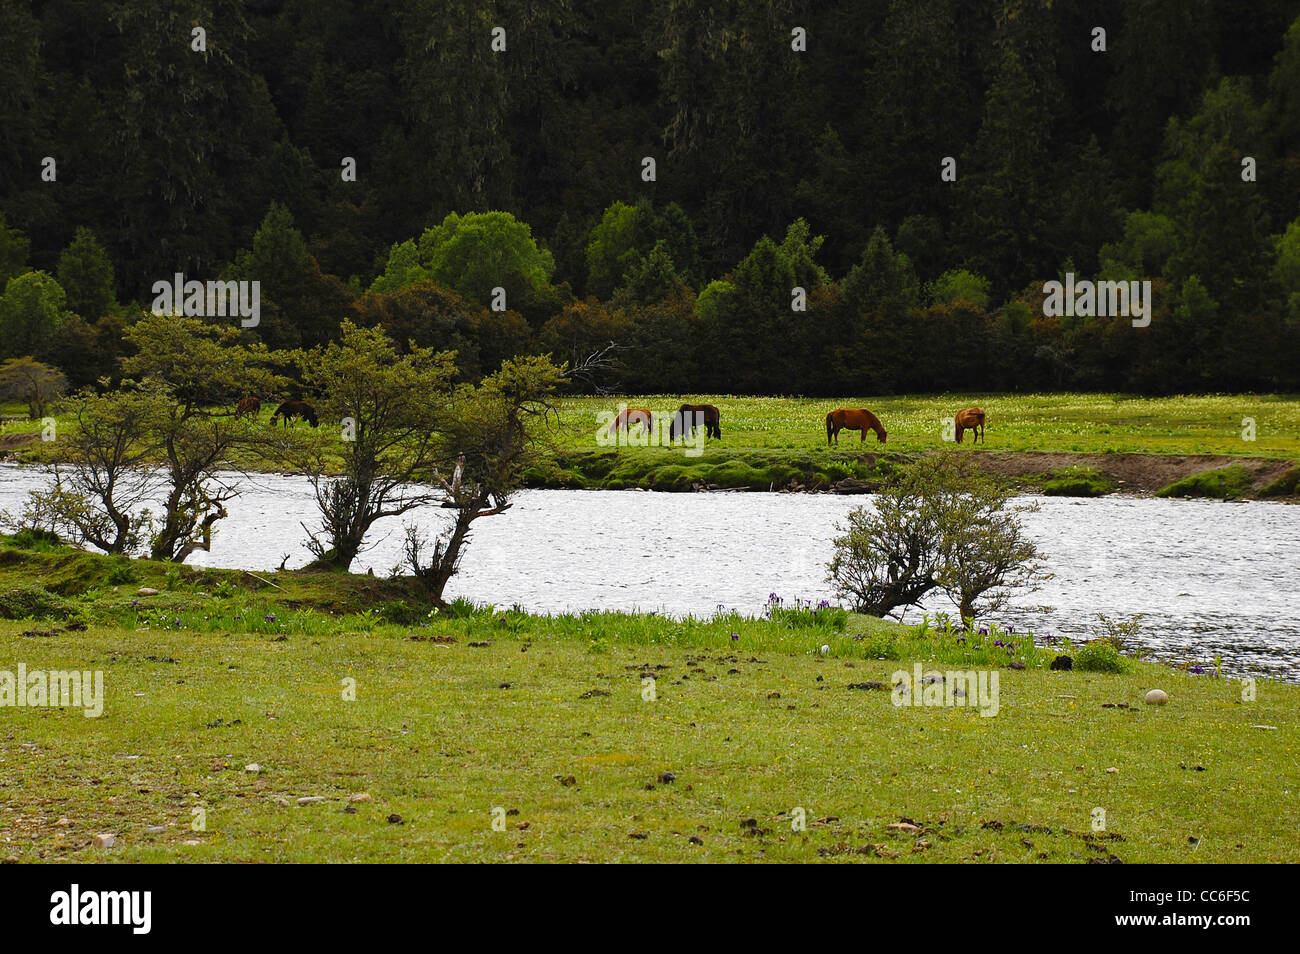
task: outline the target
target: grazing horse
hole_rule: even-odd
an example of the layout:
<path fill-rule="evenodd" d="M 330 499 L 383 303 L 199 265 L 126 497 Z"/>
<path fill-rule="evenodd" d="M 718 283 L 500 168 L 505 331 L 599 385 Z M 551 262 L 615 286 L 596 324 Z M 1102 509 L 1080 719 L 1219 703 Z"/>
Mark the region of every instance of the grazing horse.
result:
<path fill-rule="evenodd" d="M 260 412 L 261 406 L 261 400 L 255 396 L 246 396 L 238 402 L 235 414 L 235 418 L 241 418 L 247 416 L 257 417 Z"/>
<path fill-rule="evenodd" d="M 955 432 L 955 441 L 961 444 L 964 430 L 969 429 L 975 432 L 973 443 L 983 440 L 986 415 L 984 411 L 976 406 L 958 411 L 954 418 Z"/>
<path fill-rule="evenodd" d="M 299 400 L 289 400 L 282 403 L 273 414 L 270 419 L 272 426 L 277 417 L 282 418 L 284 426 L 288 426 L 291 419 L 300 419 L 308 421 L 313 428 L 318 427 L 318 420 L 315 408 L 309 403 Z"/>
<path fill-rule="evenodd" d="M 701 405 L 683 404 L 674 415 L 670 423 L 669 434 L 669 442 L 672 443 L 679 429 L 684 437 L 702 423 L 706 429 L 706 439 L 711 436 L 721 440 L 720 419 L 720 411 L 716 406 L 705 404 Z"/>
<path fill-rule="evenodd" d="M 647 433 L 652 432 L 653 422 L 651 413 L 648 409 L 640 408 L 624 408 L 616 417 L 607 429 L 610 436 L 615 436 L 621 427 L 630 430 L 633 424 L 639 422 L 643 425 Z"/>
<path fill-rule="evenodd" d="M 825 418 L 828 447 L 833 439 L 838 445 L 838 434 L 841 429 L 860 430 L 860 441 L 865 441 L 865 435 L 868 429 L 873 430 L 876 434 L 878 442 L 885 443 L 887 438 L 887 432 L 878 417 L 867 409 L 838 409 L 828 414 Z"/>

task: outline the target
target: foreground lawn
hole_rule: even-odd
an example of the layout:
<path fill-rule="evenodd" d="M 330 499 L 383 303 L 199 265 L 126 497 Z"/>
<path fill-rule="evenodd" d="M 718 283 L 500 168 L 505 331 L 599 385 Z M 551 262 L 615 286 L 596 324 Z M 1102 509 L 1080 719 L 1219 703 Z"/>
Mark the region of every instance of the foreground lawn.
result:
<path fill-rule="evenodd" d="M 26 861 L 750 861 L 757 860 L 1247 862 L 1300 862 L 1296 714 L 1300 687 L 1261 682 L 1256 702 L 1243 702 L 1240 683 L 1139 664 L 1125 676 L 1048 670 L 1051 653 L 1018 648 L 1027 670 L 1000 669 L 999 714 L 985 719 L 975 708 L 894 707 L 888 691 L 850 688 L 912 667 L 906 652 L 956 658 L 900 628 L 852 618 L 828 655 L 815 650 L 820 633 L 750 620 L 732 641 L 727 621 L 690 626 L 644 617 L 595 616 L 558 622 L 491 612 L 419 626 L 370 625 L 356 616 L 297 626 L 301 613 L 244 621 L 240 606 L 214 599 L 206 624 L 191 628 L 170 609 L 139 613 L 135 627 L 0 621 L 0 668 L 104 670 L 104 715 L 89 719 L 76 709 L 0 708 L 0 857 Z M 1145 691 L 1158 684 L 1171 698 L 1163 709 L 1142 704 Z M 92 847 L 94 835 L 116 834 L 110 849 Z M 1092 830 L 1096 809 L 1105 810 L 1105 830 Z M 894 648 L 902 661 L 866 658 Z M 355 680 L 355 701 L 344 700 L 346 680 Z M 646 699 L 646 676 L 655 678 L 655 700 Z M 206 830 L 191 830 L 201 808 Z M 808 828 L 794 829 L 801 808 Z"/>

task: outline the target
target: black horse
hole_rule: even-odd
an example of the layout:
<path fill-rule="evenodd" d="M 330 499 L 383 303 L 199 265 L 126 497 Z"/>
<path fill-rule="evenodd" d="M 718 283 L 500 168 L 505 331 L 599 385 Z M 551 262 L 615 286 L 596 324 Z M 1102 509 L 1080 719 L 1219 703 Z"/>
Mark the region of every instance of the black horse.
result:
<path fill-rule="evenodd" d="M 710 437 L 721 439 L 720 420 L 720 411 L 716 406 L 705 404 L 701 405 L 683 404 L 673 416 L 670 424 L 669 439 L 671 444 L 679 430 L 685 436 L 703 423 L 706 430 L 706 439 Z"/>
<path fill-rule="evenodd" d="M 273 426 L 277 418 L 281 418 L 287 428 L 291 419 L 301 419 L 307 421 L 314 428 L 318 426 L 318 419 L 316 410 L 311 404 L 300 400 L 288 400 L 279 405 L 271 417 L 270 421 Z"/>

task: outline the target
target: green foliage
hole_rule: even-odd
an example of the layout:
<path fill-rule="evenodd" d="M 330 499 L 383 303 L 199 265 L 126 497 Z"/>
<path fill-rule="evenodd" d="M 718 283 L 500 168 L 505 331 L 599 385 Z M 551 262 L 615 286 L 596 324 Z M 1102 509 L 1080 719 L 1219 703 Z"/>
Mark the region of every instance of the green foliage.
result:
<path fill-rule="evenodd" d="M 23 273 L 9 280 L 0 299 L 0 357 L 29 354 L 39 359 L 48 356 L 64 326 L 72 320 L 72 313 L 67 309 L 65 292 L 56 280 L 46 272 L 37 270 Z"/>
<path fill-rule="evenodd" d="M 542 293 L 549 285 L 555 264 L 551 253 L 537 244 L 529 227 L 507 212 L 468 213 L 463 216 L 453 212 L 448 214 L 440 224 L 424 231 L 413 251 L 408 242 L 394 246 L 383 275 L 372 284 L 371 292 L 390 292 L 422 279 L 434 281 L 456 291 L 467 300 L 486 305 L 491 304 L 492 288 L 505 287 L 508 301 Z"/>
<path fill-rule="evenodd" d="M 1115 674 L 1121 674 L 1130 670 L 1131 664 L 1122 657 L 1118 649 L 1108 639 L 1100 638 L 1089 641 L 1078 648 L 1073 657 L 1073 666 L 1078 671 Z"/>
<path fill-rule="evenodd" d="M 1295 466 L 1273 481 L 1262 488 L 1259 493 L 1261 497 L 1271 497 L 1294 496 L 1300 493 L 1300 466 Z"/>
<path fill-rule="evenodd" d="M 990 281 L 963 268 L 944 273 L 927 287 L 927 294 L 933 304 L 950 304 L 960 301 L 969 303 L 980 309 L 987 309 L 990 303 Z"/>
<path fill-rule="evenodd" d="M 50 592 L 40 585 L 26 584 L 0 593 L 0 619 L 66 619 L 72 611 L 73 605 L 69 600 Z"/>
<path fill-rule="evenodd" d="M 93 321 L 109 313 L 116 305 L 114 271 L 108 255 L 91 230 L 82 226 L 77 229 L 73 240 L 60 256 L 56 272 L 59 283 L 66 292 L 68 307 L 84 319 Z"/>
<path fill-rule="evenodd" d="M 1156 495 L 1162 497 L 1196 497 L 1220 499 L 1233 499 L 1247 495 L 1251 489 L 1252 483 L 1250 472 L 1240 465 L 1231 465 L 1226 467 L 1209 470 L 1190 475 L 1161 488 Z"/>
<path fill-rule="evenodd" d="M 1081 465 L 1076 465 L 1054 471 L 1042 482 L 1042 492 L 1048 496 L 1087 497 L 1103 496 L 1115 492 L 1116 484 L 1095 468 Z"/>

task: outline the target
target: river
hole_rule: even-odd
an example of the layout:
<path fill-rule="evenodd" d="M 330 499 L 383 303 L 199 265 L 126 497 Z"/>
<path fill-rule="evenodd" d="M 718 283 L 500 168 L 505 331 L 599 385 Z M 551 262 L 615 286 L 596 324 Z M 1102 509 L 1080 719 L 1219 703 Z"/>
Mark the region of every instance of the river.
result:
<path fill-rule="evenodd" d="M 447 594 L 542 613 L 590 609 L 638 610 L 710 616 L 719 606 L 757 616 L 773 592 L 787 600 L 835 598 L 824 578 L 837 521 L 869 498 L 807 494 L 533 490 L 519 493 L 509 512 L 477 521 L 461 567 Z M 1143 613 L 1140 640 L 1162 659 L 1210 661 L 1221 656 L 1224 672 L 1300 680 L 1300 506 L 1266 502 L 1229 503 L 1112 496 L 1094 499 L 1036 498 L 1041 510 L 1024 516 L 1026 528 L 1046 555 L 1052 578 L 994 617 L 1000 623 L 1075 640 L 1093 636 L 1097 612 L 1120 618 Z M 192 564 L 259 570 L 275 569 L 287 554 L 290 569 L 308 562 L 303 524 L 314 525 L 315 503 L 305 478 L 254 474 L 238 479 L 243 490 L 214 534 L 212 549 L 192 556 Z M 380 521 L 353 570 L 387 574 L 401 561 L 401 520 Z M 29 491 L 46 483 L 40 468 L 0 465 L 0 509 L 17 510 Z M 407 517 L 433 531 L 448 517 L 444 510 L 429 508 Z M 946 600 L 936 599 L 926 609 L 952 611 Z M 912 609 L 904 620 L 919 621 L 922 610 Z"/>

